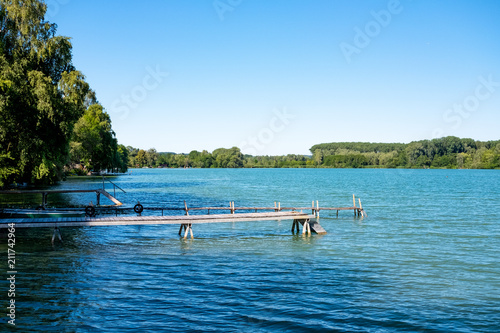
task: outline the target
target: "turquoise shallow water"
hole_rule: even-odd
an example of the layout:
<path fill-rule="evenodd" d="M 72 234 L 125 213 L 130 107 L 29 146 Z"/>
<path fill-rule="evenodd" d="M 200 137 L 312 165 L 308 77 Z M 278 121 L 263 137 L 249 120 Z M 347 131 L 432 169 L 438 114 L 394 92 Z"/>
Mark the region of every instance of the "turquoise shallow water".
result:
<path fill-rule="evenodd" d="M 263 169 L 197 169 L 159 170 L 143 169 L 113 179 L 128 192 L 117 197 L 132 206 L 138 200 L 145 206 L 182 206 L 185 199 L 189 206 L 228 205 L 231 200 L 238 206 L 268 206 L 279 200 L 282 205 L 310 206 L 312 200 L 319 200 L 320 206 L 351 206 L 353 193 L 361 199 L 369 217 L 364 219 L 354 218 L 352 212 L 340 212 L 339 217 L 322 211 L 320 222 L 329 234 L 322 236 L 303 237 L 290 235 L 291 221 L 273 221 L 195 225 L 195 240 L 179 240 L 177 226 L 140 226 L 62 229 L 65 244 L 50 245 L 51 230 L 18 230 L 16 234 L 17 296 L 17 326 L 20 331 L 184 332 L 188 331 L 241 332 L 402 332 L 498 332 L 500 324 L 500 172 L 475 170 Z M 55 188 L 95 188 L 103 185 L 99 180 L 70 179 Z M 64 195 L 56 200 L 77 205 L 87 204 L 94 196 Z M 6 235 L 2 234 L 1 250 L 4 255 L 0 268 L 6 273 Z M 8 286 L 3 282 L 1 294 L 6 295 Z"/>

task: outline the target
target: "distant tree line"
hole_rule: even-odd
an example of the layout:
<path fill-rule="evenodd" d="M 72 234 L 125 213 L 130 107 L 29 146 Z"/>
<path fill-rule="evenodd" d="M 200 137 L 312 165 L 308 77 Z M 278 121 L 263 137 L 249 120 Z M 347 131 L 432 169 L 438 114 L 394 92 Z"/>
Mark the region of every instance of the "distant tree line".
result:
<path fill-rule="evenodd" d="M 490 141 L 484 142 L 471 139 L 461 139 L 457 137 L 449 136 L 443 138 L 417 141 L 407 144 L 363 143 L 330 143 L 314 145 L 311 149 L 315 163 L 322 166 L 341 168 L 375 167 L 390 168 L 454 168 L 477 169 L 491 169 L 500 168 L 500 141 Z"/>
<path fill-rule="evenodd" d="M 145 150 L 128 147 L 129 167 L 208 168 L 454 168 L 477 169 L 495 169 L 500 168 L 500 140 L 483 142 L 470 139 L 462 139 L 450 136 L 438 139 L 416 141 L 408 144 L 396 143 L 376 143 L 354 142 L 328 143 L 315 145 L 310 149 L 312 156 L 302 155 L 270 156 L 259 156 L 243 155 L 238 147 L 228 149 L 220 148 L 215 150 L 211 153 L 205 150 L 201 152 L 195 150 L 187 154 L 159 153 L 154 149 Z"/>
<path fill-rule="evenodd" d="M 125 171 L 128 164 L 128 150 L 117 143 L 109 115 L 105 113 L 85 79 L 84 75 L 73 66 L 70 38 L 56 35 L 57 25 L 44 20 L 47 7 L 46 2 L 39 0 L 13 1 L 0 0 L 0 188 L 17 182 L 36 183 L 52 183 L 63 178 L 65 174 L 74 169 L 82 173 L 111 169 Z"/>
<path fill-rule="evenodd" d="M 313 166 L 313 162 L 309 157 L 302 155 L 272 156 L 259 156 L 243 155 L 240 149 L 236 147 L 228 148 L 220 148 L 215 150 L 211 153 L 205 150 L 201 152 L 194 150 L 187 154 L 179 154 L 162 152 L 158 153 L 154 148 L 147 150 L 138 149 L 128 146 L 129 163 L 127 166 L 141 168 L 145 167 L 154 168 L 158 167 L 173 168 L 263 168 L 300 167 Z"/>

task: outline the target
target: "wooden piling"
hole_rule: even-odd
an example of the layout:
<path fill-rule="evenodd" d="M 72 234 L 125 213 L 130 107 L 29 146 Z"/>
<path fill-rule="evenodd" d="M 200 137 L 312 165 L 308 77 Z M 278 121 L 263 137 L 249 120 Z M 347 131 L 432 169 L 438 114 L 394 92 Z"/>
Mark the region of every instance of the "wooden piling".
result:
<path fill-rule="evenodd" d="M 353 201 L 354 213 L 355 218 L 357 213 L 356 205 L 355 194 L 353 194 Z"/>
<path fill-rule="evenodd" d="M 303 229 L 302 233 L 304 236 L 307 232 L 308 235 L 311 235 L 311 228 L 309 223 L 309 219 L 305 220 L 305 221 L 303 225 Z"/>
<path fill-rule="evenodd" d="M 192 240 L 194 238 L 192 228 L 192 224 L 186 224 L 188 225 L 184 225 L 186 226 L 186 230 L 184 235 L 184 239 L 188 239 L 187 238 L 189 235 L 190 234 Z"/>
<path fill-rule="evenodd" d="M 42 207 L 45 208 L 46 208 L 48 200 L 47 199 L 48 194 L 49 193 L 45 192 L 43 193 L 42 194 Z"/>
<path fill-rule="evenodd" d="M 316 218 L 319 219 L 319 201 L 316 201 Z"/>
<path fill-rule="evenodd" d="M 184 199 L 185 212 L 186 214 L 185 215 L 189 216 L 189 212 L 186 201 Z"/>
<path fill-rule="evenodd" d="M 54 245 L 54 241 L 56 237 L 57 236 L 62 244 L 62 237 L 60 231 L 58 227 L 56 227 L 55 226 L 54 231 L 51 242 L 52 244 L 53 245 Z"/>
<path fill-rule="evenodd" d="M 178 235 L 181 236 L 183 228 L 185 228 L 185 224 L 181 224 L 180 227 Z"/>
<path fill-rule="evenodd" d="M 295 229 L 298 234 L 299 232 L 299 224 L 298 220 L 294 219 L 293 221 L 292 228 L 292 234 L 295 234 Z"/>

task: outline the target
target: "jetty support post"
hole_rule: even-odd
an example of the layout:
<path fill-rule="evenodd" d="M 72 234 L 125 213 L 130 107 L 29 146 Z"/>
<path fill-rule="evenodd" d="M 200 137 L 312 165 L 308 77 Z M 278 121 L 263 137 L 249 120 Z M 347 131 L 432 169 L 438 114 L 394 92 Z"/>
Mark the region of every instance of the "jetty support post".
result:
<path fill-rule="evenodd" d="M 56 237 L 56 235 L 62 244 L 62 241 L 63 243 L 62 238 L 59 228 L 56 226 L 54 229 L 53 235 L 51 241 L 52 245 L 54 245 L 54 242 Z"/>
<path fill-rule="evenodd" d="M 362 209 L 361 199 L 359 199 L 360 211 L 361 217 L 367 217 L 367 215 L 363 208 Z"/>
<path fill-rule="evenodd" d="M 48 194 L 47 192 L 43 192 L 42 195 L 42 208 L 45 209 L 47 205 L 48 201 L 47 196 L 48 198 Z"/>
<path fill-rule="evenodd" d="M 320 216 L 319 215 L 319 210 L 320 212 L 319 207 L 319 202 L 317 199 L 316 204 L 316 217 L 318 220 Z"/>
<path fill-rule="evenodd" d="M 190 233 L 191 239 L 194 239 L 192 228 L 192 224 L 186 224 L 188 225 L 184 225 L 186 229 L 184 236 L 184 239 L 188 239 L 187 238 Z"/>
<path fill-rule="evenodd" d="M 96 200 L 97 206 L 100 206 L 100 194 L 102 194 L 98 191 L 96 191 Z"/>
<path fill-rule="evenodd" d="M 314 200 L 312 202 L 312 215 L 316 215 L 315 207 Z"/>
<path fill-rule="evenodd" d="M 309 222 L 309 219 L 307 219 L 304 221 L 302 233 L 304 236 L 307 233 L 310 237 L 311 233 L 311 230 Z"/>
<path fill-rule="evenodd" d="M 354 215 L 356 218 L 357 209 L 356 205 L 355 194 L 353 194 L 353 203 L 354 211 Z"/>
<path fill-rule="evenodd" d="M 185 224 L 181 224 L 178 235 L 181 236 L 182 236 L 183 227 L 184 229 L 185 230 L 186 230 L 186 226 Z"/>
<path fill-rule="evenodd" d="M 188 230 L 189 232 L 188 225 L 186 224 L 181 224 L 179 231 L 179 236 L 182 236 L 183 227 L 185 231 L 185 235 L 184 238 L 188 237 L 187 236 Z M 184 205 L 185 215 L 188 216 L 189 216 L 189 209 L 188 209 L 186 201 L 184 199 Z"/>
<path fill-rule="evenodd" d="M 295 229 L 297 233 L 298 234 L 300 230 L 299 227 L 299 221 L 296 219 L 293 220 L 292 229 L 292 234 L 295 234 Z"/>

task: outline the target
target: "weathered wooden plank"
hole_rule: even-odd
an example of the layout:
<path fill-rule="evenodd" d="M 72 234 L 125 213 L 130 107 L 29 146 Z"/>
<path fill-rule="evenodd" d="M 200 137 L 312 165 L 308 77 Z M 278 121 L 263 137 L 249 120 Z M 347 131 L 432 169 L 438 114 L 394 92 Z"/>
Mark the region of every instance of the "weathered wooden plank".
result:
<path fill-rule="evenodd" d="M 99 193 L 103 194 L 105 196 L 114 203 L 118 206 L 124 205 L 121 202 L 114 197 L 110 195 L 107 191 L 103 190 L 99 190 Z"/>
<path fill-rule="evenodd" d="M 9 223 L 16 223 L 16 227 L 22 228 L 35 227 L 61 227 L 96 226 L 119 225 L 143 225 L 166 224 L 193 224 L 210 223 L 233 222 L 261 221 L 268 220 L 297 219 L 306 219 L 311 217 L 311 215 L 298 213 L 283 212 L 271 213 L 257 213 L 235 214 L 202 215 L 180 216 L 149 216 L 145 217 L 139 216 L 132 216 L 113 218 L 75 218 L 70 221 L 64 221 L 57 219 L 50 219 L 46 218 L 38 219 L 4 219 L 0 220 L 0 228 L 7 228 Z"/>

